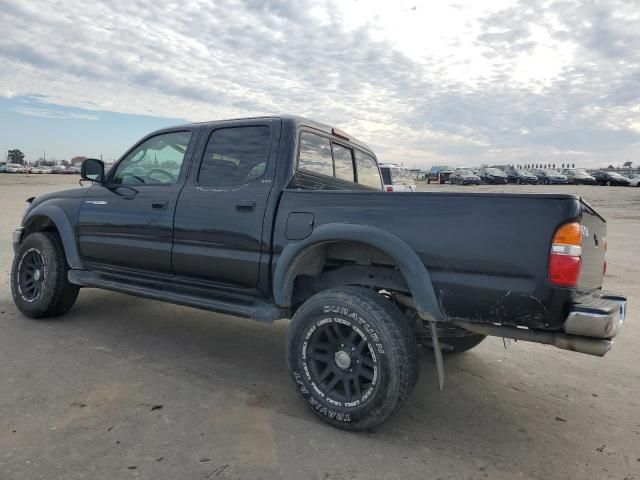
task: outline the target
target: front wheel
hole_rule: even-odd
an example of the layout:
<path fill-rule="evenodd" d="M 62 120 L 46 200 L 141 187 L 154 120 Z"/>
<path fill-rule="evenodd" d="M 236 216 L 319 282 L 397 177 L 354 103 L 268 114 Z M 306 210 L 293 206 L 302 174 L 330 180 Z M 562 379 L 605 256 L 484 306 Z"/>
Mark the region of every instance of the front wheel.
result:
<path fill-rule="evenodd" d="M 67 276 L 68 268 L 64 251 L 58 236 L 50 232 L 38 232 L 27 236 L 20 245 L 14 258 L 11 275 L 11 288 L 14 301 L 19 310 L 25 315 L 32 318 L 52 317 L 64 314 L 74 305 L 80 288 L 68 282 Z"/>
<path fill-rule="evenodd" d="M 386 298 L 372 290 L 358 287 L 343 287 L 320 292 L 306 301 L 293 316 L 287 340 L 287 356 L 289 372 L 299 394 L 309 409 L 327 423 L 346 430 L 367 430 L 378 426 L 398 411 L 416 383 L 418 372 L 417 350 L 414 333 L 406 316 Z"/>

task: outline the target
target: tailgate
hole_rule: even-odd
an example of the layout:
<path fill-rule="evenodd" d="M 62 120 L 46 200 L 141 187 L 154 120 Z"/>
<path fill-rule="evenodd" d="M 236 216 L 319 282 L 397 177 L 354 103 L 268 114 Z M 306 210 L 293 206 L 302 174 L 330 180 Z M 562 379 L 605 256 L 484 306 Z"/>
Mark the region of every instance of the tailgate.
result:
<path fill-rule="evenodd" d="M 588 291 L 602 287 L 604 273 L 605 253 L 606 221 L 587 203 L 581 198 L 582 215 L 580 223 L 582 226 L 582 264 L 580 277 L 578 285 L 578 289 L 584 291 Z"/>

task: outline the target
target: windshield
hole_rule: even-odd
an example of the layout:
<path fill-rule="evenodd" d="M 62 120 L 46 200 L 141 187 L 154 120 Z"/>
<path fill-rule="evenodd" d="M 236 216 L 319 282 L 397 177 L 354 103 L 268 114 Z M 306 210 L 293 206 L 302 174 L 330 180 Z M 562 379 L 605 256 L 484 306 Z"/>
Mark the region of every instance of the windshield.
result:
<path fill-rule="evenodd" d="M 528 171 L 524 170 L 516 170 L 517 173 L 521 175 L 525 175 L 526 176 L 531 174 Z"/>
<path fill-rule="evenodd" d="M 469 170 L 458 170 L 456 173 L 459 175 L 465 176 L 469 176 L 473 175 L 473 172 Z"/>
<path fill-rule="evenodd" d="M 391 167 L 390 169 L 392 177 L 392 183 L 397 184 L 411 184 L 415 183 L 413 175 L 407 168 L 395 167 Z"/>
<path fill-rule="evenodd" d="M 622 177 L 619 173 L 611 172 L 608 174 L 613 177 L 618 177 L 616 178 Z"/>
<path fill-rule="evenodd" d="M 487 173 L 497 175 L 503 175 L 504 173 L 500 170 L 497 168 L 489 168 L 485 170 Z"/>
<path fill-rule="evenodd" d="M 584 169 L 577 169 L 573 172 L 575 172 L 575 174 L 579 174 L 588 175 L 587 171 Z"/>
<path fill-rule="evenodd" d="M 558 171 L 552 170 L 545 170 L 545 173 L 549 175 L 561 175 Z"/>

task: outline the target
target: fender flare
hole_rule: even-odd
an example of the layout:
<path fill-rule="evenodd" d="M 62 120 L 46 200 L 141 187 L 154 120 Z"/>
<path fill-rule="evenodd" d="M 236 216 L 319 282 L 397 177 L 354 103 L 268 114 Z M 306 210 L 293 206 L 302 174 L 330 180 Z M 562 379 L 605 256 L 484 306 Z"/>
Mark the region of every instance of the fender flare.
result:
<path fill-rule="evenodd" d="M 46 217 L 55 225 L 61 238 L 66 258 L 70 268 L 75 269 L 83 269 L 83 265 L 78 250 L 75 233 L 70 221 L 62 209 L 58 206 L 45 204 L 37 206 L 27 213 L 22 223 L 26 229 L 35 217 Z"/>
<path fill-rule="evenodd" d="M 436 321 L 444 321 L 445 317 L 441 310 L 434 290 L 429 272 L 415 251 L 405 242 L 395 235 L 378 228 L 364 225 L 344 224 L 325 224 L 316 228 L 309 237 L 299 242 L 289 244 L 285 246 L 277 262 L 273 277 L 274 297 L 276 304 L 285 307 L 291 307 L 292 296 L 297 264 L 305 261 L 305 254 L 324 244 L 342 241 L 351 241 L 366 244 L 379 250 L 391 258 L 397 266 L 404 277 L 413 297 L 417 311 L 422 319 Z"/>

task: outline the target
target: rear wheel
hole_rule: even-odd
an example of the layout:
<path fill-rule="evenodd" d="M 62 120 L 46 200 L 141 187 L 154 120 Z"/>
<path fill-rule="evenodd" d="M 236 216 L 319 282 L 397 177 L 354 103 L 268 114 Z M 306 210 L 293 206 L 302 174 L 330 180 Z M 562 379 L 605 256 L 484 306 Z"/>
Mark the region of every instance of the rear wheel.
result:
<path fill-rule="evenodd" d="M 287 356 L 289 372 L 300 396 L 310 410 L 328 424 L 349 430 L 366 430 L 378 426 L 398 411 L 416 383 L 419 371 L 415 335 L 407 318 L 396 306 L 373 290 L 357 287 L 344 287 L 321 292 L 307 300 L 298 310 L 292 319 L 287 342 Z"/>
<path fill-rule="evenodd" d="M 11 286 L 13 299 L 19 310 L 25 315 L 32 318 L 52 317 L 64 314 L 74 305 L 80 288 L 68 282 L 67 277 L 68 268 L 65 255 L 59 238 L 55 233 L 47 232 L 38 232 L 30 235 L 21 243 L 14 258 L 11 276 Z"/>

